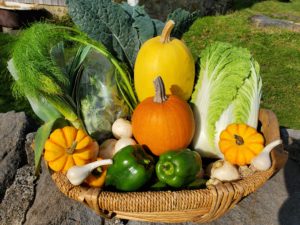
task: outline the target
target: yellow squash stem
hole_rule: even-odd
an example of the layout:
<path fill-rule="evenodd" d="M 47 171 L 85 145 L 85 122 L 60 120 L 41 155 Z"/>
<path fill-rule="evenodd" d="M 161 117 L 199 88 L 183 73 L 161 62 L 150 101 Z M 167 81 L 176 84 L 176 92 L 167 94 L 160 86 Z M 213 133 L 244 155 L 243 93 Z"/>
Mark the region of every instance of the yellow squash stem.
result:
<path fill-rule="evenodd" d="M 166 43 L 170 42 L 170 36 L 173 29 L 175 25 L 175 22 L 173 20 L 169 20 L 166 24 L 162 32 L 160 41 L 165 44 Z"/>

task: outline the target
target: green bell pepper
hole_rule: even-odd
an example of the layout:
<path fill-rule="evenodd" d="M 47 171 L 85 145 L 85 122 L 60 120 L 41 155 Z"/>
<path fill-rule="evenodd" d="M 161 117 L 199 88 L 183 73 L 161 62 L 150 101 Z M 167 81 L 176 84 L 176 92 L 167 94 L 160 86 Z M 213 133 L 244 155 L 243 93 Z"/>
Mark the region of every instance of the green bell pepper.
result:
<path fill-rule="evenodd" d="M 155 168 L 154 166 L 155 164 L 153 157 L 147 153 L 145 151 L 141 145 L 132 145 L 125 147 L 118 152 L 116 154 L 113 158 L 113 164 L 108 168 L 106 177 L 105 186 L 114 186 L 117 190 L 126 191 L 135 191 L 144 186 L 151 178 Z"/>
<path fill-rule="evenodd" d="M 160 155 L 159 160 L 156 165 L 156 173 L 159 180 L 167 184 L 172 187 L 178 188 L 189 184 L 197 179 L 201 173 L 202 167 L 202 161 L 199 153 L 195 151 L 188 149 L 184 149 L 179 151 L 171 151 Z"/>

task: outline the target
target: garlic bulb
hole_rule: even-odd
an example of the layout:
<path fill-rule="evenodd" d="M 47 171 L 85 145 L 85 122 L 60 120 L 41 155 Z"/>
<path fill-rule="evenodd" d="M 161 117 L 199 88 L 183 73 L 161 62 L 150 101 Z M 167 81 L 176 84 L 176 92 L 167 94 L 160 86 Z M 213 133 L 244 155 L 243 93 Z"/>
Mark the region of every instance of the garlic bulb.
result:
<path fill-rule="evenodd" d="M 219 184 L 220 182 L 221 184 L 221 181 L 215 178 L 211 178 L 206 182 L 206 186 L 211 186 L 211 185 L 215 186 Z"/>
<path fill-rule="evenodd" d="M 221 181 L 232 181 L 240 179 L 240 175 L 236 167 L 228 162 L 224 160 L 218 160 L 212 164 L 210 174 L 210 178 L 214 178 Z"/>
<path fill-rule="evenodd" d="M 95 168 L 105 165 L 110 165 L 114 162 L 110 159 L 106 159 L 104 160 L 100 160 L 87 164 L 83 166 L 74 166 L 72 167 L 68 170 L 66 175 L 71 184 L 76 185 L 80 185 L 89 175 Z"/>
<path fill-rule="evenodd" d="M 257 170 L 261 171 L 265 171 L 271 168 L 272 162 L 271 163 L 270 151 L 275 147 L 278 145 L 282 144 L 282 140 L 275 140 L 267 145 L 260 154 L 253 159 L 251 163 L 252 167 L 253 167 Z"/>
<path fill-rule="evenodd" d="M 132 137 L 132 126 L 130 122 L 130 121 L 127 120 L 122 118 L 119 118 L 113 123 L 112 128 L 112 132 L 115 138 L 119 139 L 122 138 L 128 138 Z"/>
<path fill-rule="evenodd" d="M 115 139 L 108 139 L 104 141 L 99 147 L 99 156 L 104 159 L 112 159 L 115 153 L 115 147 L 117 140 Z"/>
<path fill-rule="evenodd" d="M 129 145 L 133 145 L 137 144 L 135 140 L 131 138 L 122 138 L 118 140 L 115 145 L 115 151 L 114 155 L 115 154 L 123 148 Z"/>

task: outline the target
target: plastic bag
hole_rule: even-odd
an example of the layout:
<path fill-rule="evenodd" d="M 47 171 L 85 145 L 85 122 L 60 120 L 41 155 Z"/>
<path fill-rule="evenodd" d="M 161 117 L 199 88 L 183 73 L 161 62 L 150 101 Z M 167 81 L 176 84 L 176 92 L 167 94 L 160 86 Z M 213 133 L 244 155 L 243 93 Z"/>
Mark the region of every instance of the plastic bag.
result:
<path fill-rule="evenodd" d="M 99 141 L 103 141 L 111 136 L 111 128 L 113 123 L 117 118 L 129 116 L 129 109 L 118 90 L 116 79 L 116 76 L 118 72 L 114 66 L 107 58 L 93 50 L 92 49 L 87 56 L 83 64 L 82 73 L 79 85 L 79 94 L 80 112 L 87 131 L 93 138 Z"/>

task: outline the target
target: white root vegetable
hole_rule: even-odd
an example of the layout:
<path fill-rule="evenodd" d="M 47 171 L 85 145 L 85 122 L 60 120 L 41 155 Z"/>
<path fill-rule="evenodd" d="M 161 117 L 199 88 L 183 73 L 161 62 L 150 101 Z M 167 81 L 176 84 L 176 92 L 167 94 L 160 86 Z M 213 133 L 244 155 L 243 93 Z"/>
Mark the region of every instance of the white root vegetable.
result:
<path fill-rule="evenodd" d="M 212 164 L 210 174 L 210 178 L 213 178 L 222 181 L 232 181 L 240 179 L 240 175 L 237 168 L 233 165 L 226 161 L 222 160 L 218 160 Z"/>
<path fill-rule="evenodd" d="M 104 159 L 112 159 L 115 153 L 115 147 L 117 140 L 115 139 L 108 139 L 106 140 L 100 145 L 99 150 L 99 156 Z"/>
<path fill-rule="evenodd" d="M 282 140 L 278 139 L 280 140 L 276 140 L 270 143 L 266 146 L 265 147 L 261 153 L 252 160 L 251 165 L 256 169 L 254 170 L 264 171 L 268 170 L 271 166 L 272 164 L 270 155 L 270 151 L 275 147 L 281 144 L 282 144 Z"/>
<path fill-rule="evenodd" d="M 134 6 L 138 5 L 139 1 L 140 0 L 127 0 L 127 2 L 130 6 L 134 7 Z"/>
<path fill-rule="evenodd" d="M 110 165 L 114 162 L 110 159 L 106 159 L 104 160 L 100 160 L 87 164 L 83 166 L 74 166 L 70 168 L 67 172 L 67 175 L 66 175 L 71 184 L 76 185 L 80 185 L 89 175 L 92 171 L 98 167 L 106 165 Z"/>
<path fill-rule="evenodd" d="M 115 148 L 115 154 L 123 148 L 129 145 L 133 145 L 137 144 L 135 140 L 131 138 L 123 138 L 119 139 L 116 143 Z"/>
<path fill-rule="evenodd" d="M 112 128 L 112 132 L 115 138 L 119 139 L 122 138 L 128 138 L 132 137 L 132 126 L 130 122 L 130 121 L 127 120 L 122 118 L 119 118 L 113 123 Z"/>

